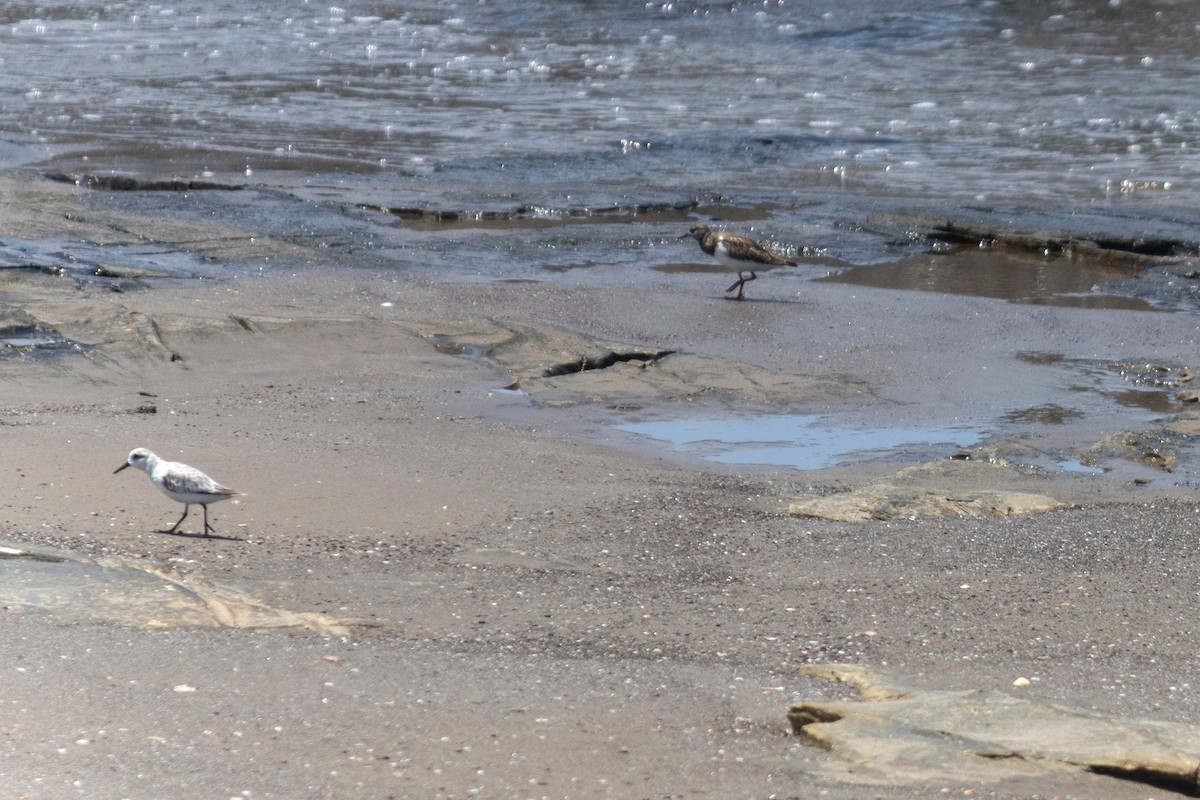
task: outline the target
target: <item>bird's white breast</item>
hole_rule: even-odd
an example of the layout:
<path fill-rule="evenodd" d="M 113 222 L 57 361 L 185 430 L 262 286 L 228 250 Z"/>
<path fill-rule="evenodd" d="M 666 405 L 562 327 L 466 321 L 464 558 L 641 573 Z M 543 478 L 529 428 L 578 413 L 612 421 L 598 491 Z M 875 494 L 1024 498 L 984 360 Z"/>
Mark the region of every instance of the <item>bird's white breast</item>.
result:
<path fill-rule="evenodd" d="M 731 255 L 724 241 L 719 241 L 716 246 L 713 255 L 721 265 L 735 269 L 744 268 L 749 262 L 744 260 L 738 259 Z"/>

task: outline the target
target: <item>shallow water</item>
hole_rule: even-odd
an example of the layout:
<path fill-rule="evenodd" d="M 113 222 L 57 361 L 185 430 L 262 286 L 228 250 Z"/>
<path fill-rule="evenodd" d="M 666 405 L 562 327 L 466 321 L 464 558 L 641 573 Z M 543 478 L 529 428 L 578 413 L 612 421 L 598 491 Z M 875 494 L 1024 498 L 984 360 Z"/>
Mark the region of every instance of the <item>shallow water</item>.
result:
<path fill-rule="evenodd" d="M 407 4 L 209 3 L 50 3 L 6 8 L 0 23 L 0 87 L 10 100 L 0 106 L 0 127 L 12 141 L 7 163 L 43 162 L 57 169 L 288 184 L 307 197 L 389 206 L 508 212 L 520 206 L 553 223 L 570 210 L 698 201 L 695 216 L 734 220 L 754 234 L 823 250 L 852 263 L 875 263 L 905 252 L 905 243 L 851 226 L 880 206 L 1086 212 L 1089 225 L 1154 227 L 1183 237 L 1193 229 L 1200 197 L 1194 160 L 1200 113 L 1186 87 L 1200 85 L 1196 18 L 1191 4 L 933 0 L 839 4 L 817 0 L 607 5 L 584 2 L 443 3 L 426 0 Z M 462 241 L 443 231 L 415 244 L 431 267 L 470 259 L 488 274 L 522 271 L 529 262 L 560 268 L 663 260 L 653 248 L 680 223 L 652 217 L 635 226 L 616 220 L 565 236 L 559 227 Z"/>
<path fill-rule="evenodd" d="M 891 407 L 860 406 L 831 413 L 795 414 L 730 408 L 669 405 L 631 413 L 610 423 L 616 429 L 634 435 L 633 446 L 658 451 L 665 445 L 686 458 L 731 465 L 772 465 L 808 471 L 863 464 L 916 464 L 946 458 L 993 459 L 1049 473 L 1104 474 L 1110 472 L 1150 481 L 1165 475 L 1139 466 L 1132 451 L 1123 454 L 1101 444 L 1115 429 L 1145 432 L 1149 449 L 1159 443 L 1176 454 L 1172 480 L 1192 481 L 1200 469 L 1189 437 L 1154 433 L 1165 421 L 1185 410 L 1177 395 L 1179 373 L 1151 364 L 1067 358 L 1060 353 L 1016 353 L 1016 360 L 1045 367 L 1045 374 L 1024 388 L 1014 382 L 996 402 L 971 413 L 963 405 L 937 408 L 937 403 L 917 404 L 898 413 Z"/>
<path fill-rule="evenodd" d="M 1060 255 L 1053 256 L 1009 250 L 961 249 L 954 257 L 933 253 L 925 253 L 888 264 L 851 267 L 821 279 L 864 286 L 969 295 L 1019 302 L 1101 309 L 1122 309 L 1142 311 L 1162 310 L 1148 300 L 1124 295 L 1113 284 L 1133 274 L 1133 270 L 1101 261 L 1076 260 Z"/>
<path fill-rule="evenodd" d="M 940 449 L 948 451 L 977 444 L 986 433 L 984 429 L 965 426 L 930 427 L 856 427 L 841 425 L 824 415 L 785 415 L 773 414 L 747 418 L 680 419 L 632 423 L 619 426 L 622 430 L 670 443 L 676 450 L 719 463 L 787 466 L 802 470 L 817 470 L 872 456 L 888 455 L 903 460 L 905 448 L 911 448 L 915 459 L 926 459 Z"/>

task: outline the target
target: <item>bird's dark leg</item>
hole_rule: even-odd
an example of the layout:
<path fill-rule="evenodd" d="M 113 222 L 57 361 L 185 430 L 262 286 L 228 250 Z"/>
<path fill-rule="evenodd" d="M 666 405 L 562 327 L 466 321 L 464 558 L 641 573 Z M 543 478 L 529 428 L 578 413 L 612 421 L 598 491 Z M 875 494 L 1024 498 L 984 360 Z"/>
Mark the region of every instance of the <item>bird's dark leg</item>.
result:
<path fill-rule="evenodd" d="M 738 280 L 725 291 L 730 292 L 737 288 L 738 293 L 734 299 L 737 300 L 744 300 L 743 288 L 745 283 L 756 279 L 756 273 L 750 270 L 747 278 L 740 270 L 738 273 Z"/>
<path fill-rule="evenodd" d="M 207 517 L 207 504 L 202 504 L 203 513 L 204 519 L 204 535 L 206 538 L 209 537 L 209 532 L 215 533 L 215 529 L 214 529 L 209 525 Z"/>
<path fill-rule="evenodd" d="M 183 514 L 175 524 L 172 528 L 158 532 L 167 533 L 175 533 L 179 526 L 184 520 L 187 517 L 190 506 L 187 504 L 185 504 L 185 508 Z"/>

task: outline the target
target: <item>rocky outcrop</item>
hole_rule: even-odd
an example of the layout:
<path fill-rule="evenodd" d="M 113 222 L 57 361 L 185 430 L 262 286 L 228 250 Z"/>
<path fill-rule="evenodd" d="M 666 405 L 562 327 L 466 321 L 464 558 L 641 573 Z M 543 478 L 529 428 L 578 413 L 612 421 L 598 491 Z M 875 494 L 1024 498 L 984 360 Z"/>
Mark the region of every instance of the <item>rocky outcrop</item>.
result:
<path fill-rule="evenodd" d="M 861 701 L 799 702 L 792 705 L 787 716 L 795 733 L 808 744 L 824 748 L 843 759 L 826 766 L 829 776 L 843 781 L 896 784 L 919 784 L 948 781 L 999 781 L 1017 778 L 1050 779 L 1067 771 L 1110 776 L 1193 795 L 1200 789 L 1200 727 L 1186 724 L 1124 718 L 1046 703 L 994 689 L 926 691 L 903 689 L 859 666 L 819 665 L 806 673 L 851 684 L 860 690 Z"/>

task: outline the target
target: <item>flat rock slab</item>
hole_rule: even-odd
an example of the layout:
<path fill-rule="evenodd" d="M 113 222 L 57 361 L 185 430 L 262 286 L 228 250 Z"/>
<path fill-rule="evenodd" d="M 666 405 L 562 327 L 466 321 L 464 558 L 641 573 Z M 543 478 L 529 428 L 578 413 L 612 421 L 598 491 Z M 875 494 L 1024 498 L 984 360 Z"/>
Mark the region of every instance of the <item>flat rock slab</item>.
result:
<path fill-rule="evenodd" d="M 984 461 L 958 461 L 946 459 L 899 471 L 890 481 L 857 488 L 844 493 L 812 498 L 799 498 L 788 506 L 788 513 L 793 516 L 845 521 L 883 520 L 917 518 L 1006 516 L 1037 513 L 1065 507 L 1068 503 L 1034 489 L 1044 483 L 1037 476 L 1008 465 Z M 980 486 L 996 487 L 983 490 Z"/>
<path fill-rule="evenodd" d="M 831 777 L 868 783 L 915 784 L 952 780 L 999 781 L 1012 778 L 1047 777 L 1066 771 L 1107 775 L 1189 794 L 1200 792 L 1200 727 L 1185 724 L 1121 718 L 1029 700 L 994 690 L 948 691 L 916 691 L 887 686 L 859 666 L 819 665 L 808 673 L 857 685 L 862 701 L 802 702 L 791 705 L 788 717 L 794 731 L 808 743 L 827 749 L 844 760 L 830 764 Z"/>
<path fill-rule="evenodd" d="M 556 326 L 536 324 L 506 324 L 478 320 L 468 327 L 421 331 L 440 352 L 477 358 L 506 371 L 513 387 L 549 406 L 568 406 L 589 403 L 635 405 L 699 397 L 726 398 L 769 404 L 809 402 L 819 398 L 864 398 L 873 396 L 867 381 L 849 377 L 839 379 L 792 374 L 746 363 L 652 347 L 607 341 Z"/>
<path fill-rule="evenodd" d="M 897 486 L 893 484 L 874 484 L 842 494 L 792 503 L 788 506 L 789 515 L 801 517 L 811 517 L 841 521 L 881 520 L 953 516 L 962 517 L 1006 516 L 1037 513 L 1062 508 L 1067 504 L 1043 494 L 1013 491 L 979 490 L 951 493 L 941 490 Z"/>
<path fill-rule="evenodd" d="M 346 635 L 368 624 L 358 621 L 335 619 L 320 613 L 292 611 L 268 605 L 249 594 L 199 577 L 136 559 L 108 557 L 94 559 L 60 550 L 0 546 L 0 604 L 9 609 L 47 613 L 61 619 L 100 621 L 151 629 L 190 628 L 232 628 L 248 630 L 307 630 L 323 635 Z"/>

